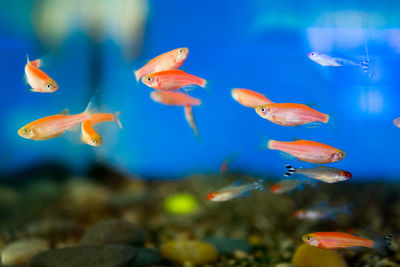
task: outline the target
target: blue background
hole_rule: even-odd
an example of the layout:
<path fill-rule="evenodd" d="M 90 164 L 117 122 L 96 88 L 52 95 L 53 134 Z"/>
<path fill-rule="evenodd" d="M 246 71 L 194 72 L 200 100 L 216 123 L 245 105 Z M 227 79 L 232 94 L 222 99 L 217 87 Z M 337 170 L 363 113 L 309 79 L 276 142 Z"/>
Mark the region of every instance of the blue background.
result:
<path fill-rule="evenodd" d="M 78 24 L 55 45 L 46 44 L 35 29 L 34 16 L 39 16 L 36 2 L 45 5 L 47 1 L 2 1 L 0 11 L 0 76 L 2 83 L 0 112 L 0 162 L 3 172 L 9 173 L 49 160 L 65 163 L 78 172 L 84 170 L 94 162 L 102 162 L 123 170 L 151 178 L 177 178 L 194 173 L 218 172 L 220 164 L 228 155 L 237 154 L 237 159 L 231 163 L 230 170 L 278 177 L 282 175 L 284 164 L 290 163 L 298 167 L 312 164 L 289 161 L 280 157 L 278 152 L 259 148 L 268 138 L 285 141 L 297 138 L 322 142 L 347 151 L 347 156 L 343 161 L 329 165 L 351 171 L 356 182 L 371 179 L 397 179 L 399 167 L 398 158 L 400 129 L 393 125 L 392 120 L 400 116 L 399 98 L 400 38 L 399 17 L 396 13 L 400 6 L 397 1 L 332 1 L 234 1 L 171 1 L 150 1 L 143 29 L 144 33 L 135 57 L 124 57 L 120 43 L 105 28 L 102 40 L 92 38 L 84 23 Z M 196 139 L 184 117 L 183 108 L 164 106 L 154 102 L 149 97 L 151 89 L 134 80 L 133 70 L 140 68 L 150 59 L 162 53 L 183 46 L 191 49 L 182 69 L 209 81 L 209 91 L 197 88 L 189 94 L 202 99 L 202 106 L 193 108 L 201 140 Z M 16 134 L 19 128 L 35 119 L 55 114 L 68 107 L 72 114 L 82 112 L 93 94 L 98 96 L 102 111 L 121 111 L 122 130 L 109 123 L 98 127 L 105 144 L 98 149 L 79 143 L 79 132 L 67 132 L 61 137 L 46 141 L 34 141 L 21 138 Z M 248 88 L 261 92 L 274 102 L 316 103 L 316 109 L 334 116 L 334 123 L 313 128 L 279 126 L 261 118 L 251 109 L 242 106 L 232 99 L 230 90 L 236 87 Z M 43 69 L 58 83 L 60 89 L 52 94 L 31 93 L 23 78 L 26 54 L 32 59 L 44 56 L 50 58 L 51 63 Z M 366 59 L 366 46 L 370 62 L 369 74 L 356 67 L 340 68 L 322 67 L 308 58 L 307 53 L 314 50 L 334 56 L 356 60 Z M 119 16 L 111 16 L 112 20 L 120 20 Z M 90 11 L 96 13 L 96 6 Z"/>

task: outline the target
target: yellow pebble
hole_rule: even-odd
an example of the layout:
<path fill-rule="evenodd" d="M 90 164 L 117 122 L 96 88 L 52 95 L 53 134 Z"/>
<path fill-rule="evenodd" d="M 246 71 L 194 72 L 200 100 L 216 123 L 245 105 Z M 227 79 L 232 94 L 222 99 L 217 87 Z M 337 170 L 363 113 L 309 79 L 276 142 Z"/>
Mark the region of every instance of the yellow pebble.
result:
<path fill-rule="evenodd" d="M 306 244 L 301 244 L 297 249 L 292 259 L 292 263 L 297 267 L 346 267 L 348 266 L 342 255 L 336 251 L 332 250 L 325 250 L 310 246 Z"/>
<path fill-rule="evenodd" d="M 179 263 L 186 266 L 193 265 L 202 265 L 206 263 L 215 261 L 218 255 L 216 249 L 212 245 L 205 243 L 197 241 L 178 240 L 174 240 L 166 243 L 162 245 L 161 249 L 161 253 L 163 257 L 171 261 Z"/>

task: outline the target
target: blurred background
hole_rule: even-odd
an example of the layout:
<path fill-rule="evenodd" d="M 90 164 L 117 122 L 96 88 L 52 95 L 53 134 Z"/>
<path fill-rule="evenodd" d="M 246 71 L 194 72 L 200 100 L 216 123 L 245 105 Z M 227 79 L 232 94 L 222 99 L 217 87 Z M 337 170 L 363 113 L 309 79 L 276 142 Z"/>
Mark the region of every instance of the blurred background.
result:
<path fill-rule="evenodd" d="M 2 0 L 0 6 L 0 76 L 2 81 L 0 113 L 0 162 L 2 176 L 11 178 L 22 170 L 47 163 L 63 166 L 78 174 L 84 172 L 94 164 L 104 164 L 125 172 L 138 174 L 149 179 L 177 178 L 194 173 L 217 173 L 223 160 L 234 153 L 238 157 L 229 165 L 231 171 L 281 178 L 284 164 L 289 163 L 297 167 L 309 165 L 301 162 L 289 162 L 276 152 L 259 148 L 268 139 L 287 141 L 297 138 L 322 142 L 347 151 L 347 158 L 331 166 L 351 171 L 355 182 L 377 179 L 393 179 L 398 177 L 398 158 L 400 130 L 391 122 L 400 115 L 400 82 L 399 78 L 400 56 L 400 18 L 397 13 L 400 7 L 399 1 L 303 1 L 298 3 L 291 1 L 203 1 L 199 2 L 130 0 L 114 0 L 24 1 Z M 198 88 L 189 93 L 202 99 L 202 105 L 193 109 L 201 140 L 196 138 L 185 120 L 182 108 L 159 105 L 150 99 L 150 88 L 135 81 L 133 72 L 155 56 L 179 47 L 189 47 L 190 53 L 182 68 L 187 72 L 209 80 L 209 91 Z M 82 112 L 92 96 L 97 96 L 101 112 L 121 111 L 122 130 L 112 123 L 105 123 L 98 128 L 103 138 L 103 146 L 94 148 L 79 142 L 79 132 L 67 132 L 60 137 L 45 141 L 34 141 L 21 138 L 16 132 L 20 127 L 39 118 L 56 114 L 68 107 L 73 115 Z M 243 107 L 232 99 L 230 90 L 236 87 L 249 88 L 262 93 L 275 102 L 315 103 L 319 111 L 333 115 L 334 123 L 313 128 L 301 127 L 281 127 L 261 118 L 251 109 Z M 27 55 L 32 59 L 43 58 L 46 64 L 44 69 L 58 84 L 60 89 L 52 94 L 31 93 L 23 78 Z M 333 56 L 360 60 L 368 58 L 370 62 L 369 74 L 362 72 L 360 68 L 338 68 L 322 67 L 308 58 L 307 53 L 313 50 Z"/>

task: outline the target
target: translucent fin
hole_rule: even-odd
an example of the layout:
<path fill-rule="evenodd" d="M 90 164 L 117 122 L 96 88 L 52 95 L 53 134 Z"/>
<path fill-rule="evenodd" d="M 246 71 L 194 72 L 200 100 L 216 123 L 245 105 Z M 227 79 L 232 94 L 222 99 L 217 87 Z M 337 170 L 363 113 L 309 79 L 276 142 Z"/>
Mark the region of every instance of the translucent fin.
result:
<path fill-rule="evenodd" d="M 314 109 L 319 107 L 320 106 L 316 103 L 305 103 L 307 104 L 303 104 L 309 107 Z"/>
<path fill-rule="evenodd" d="M 137 82 L 138 83 L 139 83 L 140 77 L 139 76 L 139 72 L 138 74 L 139 70 L 135 71 L 134 72 L 135 78 Z"/>
<path fill-rule="evenodd" d="M 97 109 L 96 106 L 96 97 L 93 96 L 90 100 L 84 112 L 90 114 L 91 114 L 95 113 Z"/>
<path fill-rule="evenodd" d="M 280 151 L 280 153 L 279 151 L 281 157 L 285 159 L 296 159 L 296 157 L 292 155 L 285 152 Z"/>
<path fill-rule="evenodd" d="M 30 62 L 31 64 L 32 65 L 38 68 L 40 68 L 43 64 L 42 60 L 38 59 L 35 60 Z"/>
<path fill-rule="evenodd" d="M 303 139 L 297 138 L 293 138 L 293 141 L 301 141 Z"/>
<path fill-rule="evenodd" d="M 29 57 L 27 53 L 26 55 L 27 60 L 27 64 L 30 63 Z"/>
<path fill-rule="evenodd" d="M 391 252 L 393 252 L 392 241 L 393 236 L 391 234 L 387 234 L 386 236 L 376 239 L 372 240 L 374 241 L 374 244 L 373 249 L 382 255 L 387 255 Z"/>
<path fill-rule="evenodd" d="M 120 111 L 116 112 L 114 114 L 115 123 L 116 122 L 120 129 L 123 129 L 122 125 L 120 121 L 120 117 L 121 113 Z"/>
<path fill-rule="evenodd" d="M 66 108 L 59 113 L 57 114 L 60 115 L 69 115 L 69 110 L 70 109 Z"/>
<path fill-rule="evenodd" d="M 258 179 L 260 180 L 256 181 L 253 189 L 255 190 L 262 191 L 264 190 L 264 186 L 263 185 L 264 181 L 262 179 Z"/>
<path fill-rule="evenodd" d="M 321 122 L 309 122 L 311 123 L 307 123 L 303 125 L 304 127 L 311 128 L 315 128 L 321 125 L 323 123 Z"/>
<path fill-rule="evenodd" d="M 30 92 L 40 92 L 40 90 L 32 88 L 28 90 L 32 91 Z"/>

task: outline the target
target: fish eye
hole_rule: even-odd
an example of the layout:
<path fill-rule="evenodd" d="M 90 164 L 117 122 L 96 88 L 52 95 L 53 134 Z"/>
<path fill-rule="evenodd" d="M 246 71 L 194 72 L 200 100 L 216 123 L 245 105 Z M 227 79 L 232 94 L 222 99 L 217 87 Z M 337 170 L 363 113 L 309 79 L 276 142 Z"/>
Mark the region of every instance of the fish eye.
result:
<path fill-rule="evenodd" d="M 23 131 L 24 134 L 28 134 L 30 132 L 29 128 L 24 128 Z"/>
<path fill-rule="evenodd" d="M 263 107 L 262 109 L 261 107 L 261 112 L 265 112 L 266 109 Z"/>
<path fill-rule="evenodd" d="M 339 155 L 342 159 L 344 156 L 345 156 L 343 152 L 340 152 Z"/>
<path fill-rule="evenodd" d="M 311 236 L 307 236 L 304 238 L 308 241 L 311 241 L 312 239 L 312 237 Z"/>
<path fill-rule="evenodd" d="M 312 52 L 311 55 L 314 56 L 315 54 L 316 53 Z"/>
<path fill-rule="evenodd" d="M 150 82 L 152 81 L 152 78 L 151 77 L 147 77 L 147 81 Z"/>
<path fill-rule="evenodd" d="M 177 52 L 182 53 L 185 51 L 182 49 L 181 49 Z"/>
<path fill-rule="evenodd" d="M 52 86 L 52 84 L 50 82 L 48 85 L 47 83 L 47 88 L 49 88 L 49 90 Z"/>

